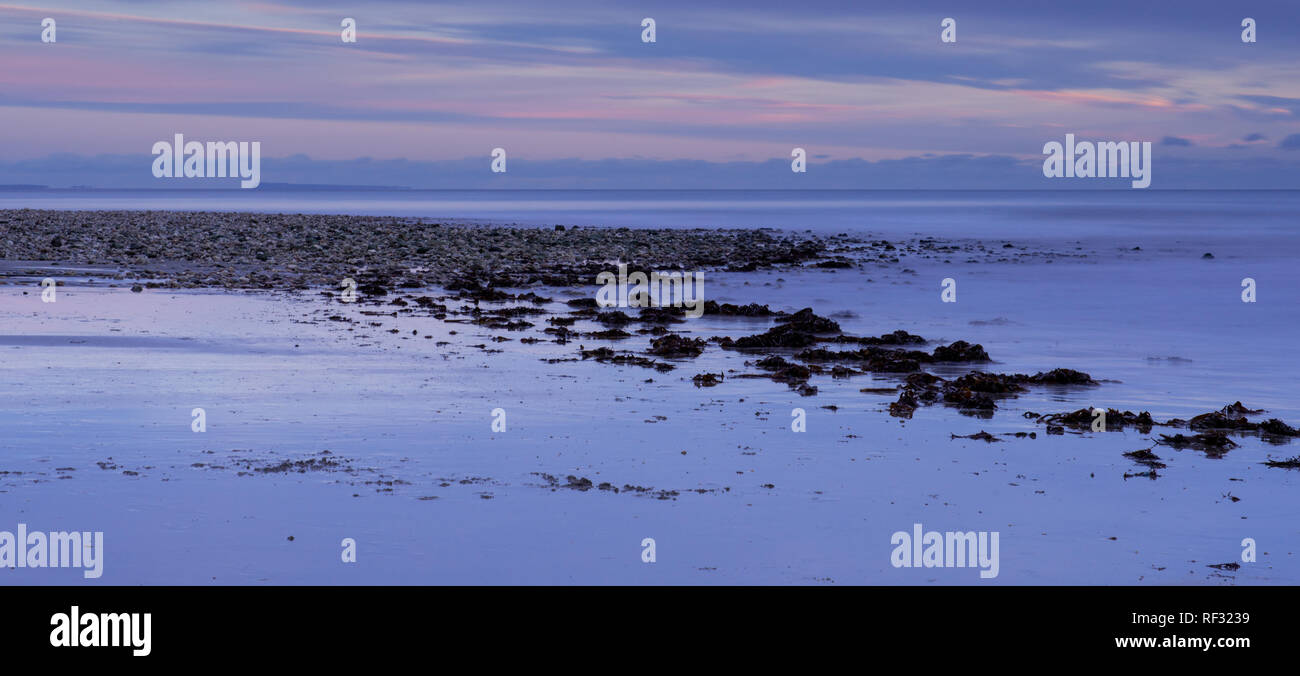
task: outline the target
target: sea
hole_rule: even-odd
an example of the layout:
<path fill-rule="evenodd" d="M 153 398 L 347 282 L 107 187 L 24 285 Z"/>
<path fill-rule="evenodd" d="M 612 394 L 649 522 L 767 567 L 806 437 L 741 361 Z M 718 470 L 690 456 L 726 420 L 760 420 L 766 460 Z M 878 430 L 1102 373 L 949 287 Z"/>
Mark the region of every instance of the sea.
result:
<path fill-rule="evenodd" d="M 817 377 L 818 395 L 806 397 L 770 380 L 738 378 L 753 357 L 713 347 L 669 373 L 577 359 L 577 344 L 521 344 L 546 324 L 493 344 L 496 332 L 419 317 L 372 317 L 309 294 L 129 289 L 109 279 L 68 278 L 55 303 L 41 303 L 38 275 L 8 277 L 0 296 L 0 529 L 104 531 L 104 573 L 93 581 L 72 570 L 0 568 L 1 584 L 1300 584 L 1299 472 L 1263 464 L 1300 455 L 1300 442 L 1279 445 L 1248 435 L 1222 457 L 1158 444 L 1163 428 L 1050 435 L 1029 416 L 1098 406 L 1184 419 L 1237 402 L 1300 427 L 1300 363 L 1294 356 L 1300 317 L 1300 191 L 417 191 L 377 190 L 127 191 L 14 189 L 0 192 L 0 209 L 216 210 L 383 215 L 539 227 L 765 228 L 890 240 L 937 238 L 1061 254 L 991 261 L 956 255 L 851 269 L 788 269 L 706 274 L 705 298 L 834 316 L 846 332 L 872 336 L 901 328 L 938 342 L 980 342 L 994 359 L 987 371 L 1030 373 L 1061 367 L 1089 372 L 1101 385 L 1084 388 L 1035 388 L 981 420 L 942 406 L 919 409 L 910 421 L 888 415 L 890 376 Z M 974 567 L 896 567 L 893 535 L 922 530 L 1000 533 L 999 574 L 983 578 Z M 690 336 L 749 335 L 769 327 L 767 320 L 705 316 L 678 328 Z M 346 471 L 260 472 L 254 468 L 321 457 L 339 458 Z M 1165 465 L 1154 479 L 1123 453 L 1150 448 Z M 558 315 L 583 290 L 537 288 Z M 718 387 L 696 387 L 693 374 L 724 373 Z M 195 408 L 205 409 L 206 431 L 192 430 Z M 943 302 L 945 279 L 955 282 L 956 302 Z M 355 563 L 341 557 L 346 539 L 355 543 Z M 644 350 L 640 337 L 611 347 Z M 1000 441 L 959 438 L 984 430 Z M 807 430 L 793 431 L 799 408 Z M 346 313 L 356 324 L 327 320 Z"/>

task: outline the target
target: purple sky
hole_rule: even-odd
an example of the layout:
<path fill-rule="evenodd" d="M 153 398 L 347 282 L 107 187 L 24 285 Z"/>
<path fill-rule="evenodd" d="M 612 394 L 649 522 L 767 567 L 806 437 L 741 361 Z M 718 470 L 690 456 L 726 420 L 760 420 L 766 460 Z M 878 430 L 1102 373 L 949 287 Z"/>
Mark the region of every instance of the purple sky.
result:
<path fill-rule="evenodd" d="M 422 162 L 484 158 L 499 145 L 515 160 L 696 160 L 715 163 L 787 161 L 793 146 L 806 147 L 811 161 L 925 159 L 953 155 L 1041 161 L 1042 144 L 1071 132 L 1082 138 L 1154 141 L 1160 160 L 1198 168 L 1208 177 L 1228 171 L 1289 172 L 1300 160 L 1300 4 L 1187 1 L 1151 11 L 1134 2 L 1092 2 L 1081 8 L 1038 2 L 939 3 L 753 2 L 743 9 L 699 2 L 326 2 L 60 2 L 37 6 L 0 4 L 0 168 L 0 182 L 16 182 L 16 163 L 63 153 L 85 156 L 146 154 L 153 143 L 180 131 L 193 140 L 260 140 L 264 157 L 339 161 L 360 158 Z M 958 43 L 940 43 L 940 21 L 950 15 L 958 21 Z M 1239 22 L 1247 15 L 1258 21 L 1259 43 L 1243 44 Z M 345 45 L 339 38 L 343 16 L 357 19 L 358 41 Z M 642 44 L 640 21 L 647 16 L 657 20 L 657 43 Z M 41 18 L 57 20 L 57 43 L 41 43 Z"/>

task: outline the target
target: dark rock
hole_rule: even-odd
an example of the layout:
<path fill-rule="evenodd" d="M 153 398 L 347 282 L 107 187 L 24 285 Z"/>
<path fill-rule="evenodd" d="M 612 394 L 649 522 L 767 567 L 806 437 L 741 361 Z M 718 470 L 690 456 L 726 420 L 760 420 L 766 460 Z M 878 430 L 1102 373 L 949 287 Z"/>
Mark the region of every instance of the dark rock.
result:
<path fill-rule="evenodd" d="M 718 385 L 724 378 L 724 374 L 703 373 L 701 374 L 696 374 L 692 379 L 693 384 L 697 387 L 710 387 Z"/>
<path fill-rule="evenodd" d="M 947 346 L 940 346 L 935 348 L 933 356 L 936 361 L 957 362 L 985 362 L 990 361 L 989 355 L 980 344 L 972 344 L 959 340 Z"/>
<path fill-rule="evenodd" d="M 707 342 L 699 338 L 687 338 L 677 334 L 670 334 L 653 340 L 648 352 L 654 355 L 665 357 L 697 357 L 702 353 Z"/>
<path fill-rule="evenodd" d="M 1089 374 L 1069 369 L 1058 368 L 1046 373 L 1041 372 L 1029 377 L 1029 381 L 1038 384 L 1069 385 L 1097 385 Z"/>
<path fill-rule="evenodd" d="M 704 305 L 704 315 L 712 315 L 758 317 L 771 316 L 777 314 L 766 305 L 760 305 L 753 303 L 743 306 L 726 303 L 720 304 L 715 301 L 706 301 Z"/>

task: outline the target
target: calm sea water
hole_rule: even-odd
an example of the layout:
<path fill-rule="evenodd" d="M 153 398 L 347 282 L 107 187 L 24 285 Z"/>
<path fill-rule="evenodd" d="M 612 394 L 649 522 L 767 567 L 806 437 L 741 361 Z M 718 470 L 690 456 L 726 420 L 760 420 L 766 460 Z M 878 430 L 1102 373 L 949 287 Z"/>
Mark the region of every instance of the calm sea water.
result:
<path fill-rule="evenodd" d="M 1208 243 L 1241 243 L 1245 237 L 1275 241 L 1298 241 L 1296 216 L 1300 211 L 1300 191 L 945 191 L 609 190 L 498 190 L 258 190 L 68 190 L 0 191 L 0 208 L 202 210 L 383 215 L 491 221 L 532 225 L 568 224 L 637 227 L 769 227 L 823 232 L 868 231 L 896 235 L 918 234 L 957 237 L 1083 238 L 1143 235 L 1197 238 Z"/>

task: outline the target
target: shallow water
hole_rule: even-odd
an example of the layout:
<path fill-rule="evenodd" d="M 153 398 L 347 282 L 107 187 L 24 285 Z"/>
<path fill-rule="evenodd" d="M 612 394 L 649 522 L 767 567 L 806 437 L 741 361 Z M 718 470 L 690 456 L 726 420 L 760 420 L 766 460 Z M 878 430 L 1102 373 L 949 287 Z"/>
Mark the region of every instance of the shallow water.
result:
<path fill-rule="evenodd" d="M 1295 252 L 1295 214 L 1300 212 L 1300 191 L 1033 190 L 1029 191 L 896 190 L 343 190 L 262 190 L 0 190 L 0 209 L 236 211 L 245 212 L 374 215 L 482 221 L 512 224 L 692 228 L 766 227 L 830 232 L 872 230 L 889 236 L 1008 237 L 1062 241 L 1071 238 L 1187 237 L 1203 245 L 1245 244 L 1254 255 L 1268 252 L 1259 240 L 1284 238 Z"/>
<path fill-rule="evenodd" d="M 1136 242 L 1115 240 L 1079 259 L 998 264 L 909 260 L 891 268 L 708 274 L 705 297 L 836 316 L 846 332 L 874 335 L 901 328 L 944 343 L 959 339 L 983 343 L 996 362 L 988 370 L 1031 373 L 1058 367 L 1082 369 L 1104 383 L 1092 388 L 1038 388 L 1001 404 L 991 420 L 979 420 L 942 407 L 922 408 L 907 422 L 886 414 L 895 396 L 858 392 L 898 382 L 885 377 L 813 378 L 821 393 L 805 398 L 770 380 L 733 378 L 750 355 L 710 348 L 670 373 L 584 361 L 545 363 L 542 358 L 576 358 L 578 343 L 521 345 L 518 338 L 542 331 L 502 332 L 419 317 L 365 317 L 360 311 L 387 309 L 329 304 L 315 295 L 146 291 L 69 281 L 52 304 L 41 303 L 38 287 L 0 286 L 0 471 L 0 501 L 1 529 L 103 530 L 106 564 L 100 584 L 713 583 L 959 584 L 1296 583 L 1300 578 L 1295 492 L 1300 472 L 1266 467 L 1262 460 L 1300 455 L 1300 443 L 1274 447 L 1250 436 L 1222 459 L 1157 446 L 1167 467 L 1156 480 L 1122 476 L 1143 469 L 1120 454 L 1151 446 L 1151 436 L 1129 431 L 1051 437 L 1023 415 L 1101 406 L 1186 418 L 1238 400 L 1300 425 L 1294 387 L 1300 368 L 1290 356 L 1300 280 L 1283 237 L 1256 256 L 1219 248 L 1213 261 L 1177 233 Z M 928 530 L 999 531 L 1000 575 L 983 581 L 974 568 L 894 568 L 889 536 L 916 523 Z M 326 449 L 356 471 L 238 475 L 241 456 L 269 463 L 316 456 Z M 533 472 L 679 491 L 675 500 L 628 492 L 553 490 Z M 768 321 L 708 316 L 675 327 L 703 337 L 760 333 Z M 0 570 L 5 584 L 81 583 L 77 570 Z M 1258 561 L 1223 573 L 1206 565 L 1238 561 L 1247 536 L 1258 542 Z M 951 438 L 951 434 L 1037 432 L 995 443 Z M 702 372 L 728 373 L 721 386 L 696 389 L 689 377 Z M 1241 303 L 1240 280 L 1249 275 L 1259 283 L 1259 303 Z M 958 303 L 939 302 L 943 278 L 957 279 Z M 342 538 L 358 541 L 358 563 L 340 562 Z M 190 431 L 192 408 L 206 409 L 207 432 Z M 789 429 L 794 407 L 807 411 L 807 433 Z M 642 539 L 655 538 L 657 561 L 642 563 Z M 490 428 L 496 407 L 507 411 L 506 432 Z M 637 337 L 611 346 L 641 351 L 648 340 Z M 327 321 L 335 313 L 358 318 L 360 325 Z M 559 300 L 576 292 L 538 289 Z"/>

